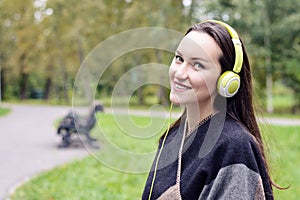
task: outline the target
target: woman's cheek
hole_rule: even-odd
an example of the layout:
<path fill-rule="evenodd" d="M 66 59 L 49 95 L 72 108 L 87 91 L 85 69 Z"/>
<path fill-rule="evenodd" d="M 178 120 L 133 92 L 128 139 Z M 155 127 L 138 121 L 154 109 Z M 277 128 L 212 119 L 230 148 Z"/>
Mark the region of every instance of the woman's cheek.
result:
<path fill-rule="evenodd" d="M 169 68 L 169 75 L 170 77 L 173 72 L 174 74 L 175 69 L 174 65 L 174 61 L 173 60 Z"/>
<path fill-rule="evenodd" d="M 175 73 L 176 73 L 175 69 L 173 65 L 171 65 L 169 69 L 169 75 L 170 83 L 170 87 L 172 87 L 172 83 L 174 79 Z"/>

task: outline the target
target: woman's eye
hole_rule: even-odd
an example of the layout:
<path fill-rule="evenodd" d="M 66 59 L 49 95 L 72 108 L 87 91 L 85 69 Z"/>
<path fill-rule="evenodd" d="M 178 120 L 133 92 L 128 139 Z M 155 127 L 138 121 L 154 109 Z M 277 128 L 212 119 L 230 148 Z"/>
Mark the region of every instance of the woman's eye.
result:
<path fill-rule="evenodd" d="M 176 62 L 180 63 L 184 62 L 184 61 L 182 57 L 178 55 L 176 55 L 175 58 Z"/>
<path fill-rule="evenodd" d="M 193 66 L 195 69 L 196 70 L 200 70 L 205 68 L 204 65 L 203 65 L 200 63 L 194 63 Z"/>

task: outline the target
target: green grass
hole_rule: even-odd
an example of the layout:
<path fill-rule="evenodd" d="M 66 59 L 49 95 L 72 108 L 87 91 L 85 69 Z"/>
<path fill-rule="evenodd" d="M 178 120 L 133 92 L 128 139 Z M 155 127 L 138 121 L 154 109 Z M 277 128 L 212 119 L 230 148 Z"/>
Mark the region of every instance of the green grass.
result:
<path fill-rule="evenodd" d="M 115 118 L 108 114 L 100 114 L 100 126 L 96 126 L 92 134 L 100 139 L 101 145 L 101 151 L 94 152 L 92 156 L 58 167 L 53 170 L 41 174 L 20 187 L 11 198 L 13 200 L 82 200 L 87 199 L 91 200 L 112 199 L 140 199 L 147 176 L 146 172 L 150 167 L 154 155 L 148 155 L 144 158 L 131 156 L 140 153 L 142 155 L 148 152 L 155 152 L 158 139 L 160 134 L 166 127 L 167 121 L 160 118 L 152 119 L 145 117 L 133 117 L 129 119 L 123 116 Z M 270 147 L 270 152 L 269 156 L 272 162 L 271 168 L 274 182 L 282 186 L 292 185 L 290 189 L 283 191 L 275 189 L 275 195 L 276 199 L 287 199 L 291 200 L 296 199 L 300 196 L 300 161 L 299 157 L 300 147 L 300 136 L 299 127 L 289 127 L 271 126 L 272 133 L 266 128 L 264 132 L 268 133 L 266 139 Z M 133 129 L 131 123 L 137 124 L 139 128 Z M 128 131 L 133 135 L 125 135 Z M 126 171 L 134 172 L 136 173 L 126 173 Z"/>
<path fill-rule="evenodd" d="M 280 82 L 274 82 L 273 89 L 273 100 L 274 112 L 277 113 L 291 113 L 292 111 L 292 107 L 294 106 L 295 102 L 295 95 L 292 89 L 286 86 Z M 266 98 L 265 101 L 267 101 Z M 265 105 L 267 105 L 266 103 Z"/>
<path fill-rule="evenodd" d="M 273 135 L 269 137 L 272 141 L 268 144 L 271 144 L 270 148 L 269 157 L 271 161 L 271 170 L 274 182 L 282 187 L 286 187 L 290 185 L 290 188 L 286 190 L 282 190 L 274 189 L 276 199 L 287 199 L 291 200 L 295 199 L 299 199 L 300 193 L 300 161 L 299 157 L 300 153 L 300 134 L 299 127 L 295 126 L 294 127 L 272 126 L 272 133 Z"/>
<path fill-rule="evenodd" d="M 141 187 L 144 183 L 143 175 L 137 175 L 118 172 L 106 167 L 102 165 L 93 158 L 89 157 L 82 160 L 74 162 L 71 164 L 62 166 L 40 176 L 35 178 L 30 182 L 26 184 L 16 192 L 12 199 L 33 200 L 59 200 L 57 199 L 69 200 L 96 199 L 94 200 L 109 199 L 133 199 L 130 197 L 140 197 Z"/>
<path fill-rule="evenodd" d="M 8 108 L 0 107 L 0 117 L 3 116 L 7 115 L 10 111 L 10 109 Z"/>
<path fill-rule="evenodd" d="M 292 119 L 300 119 L 300 114 L 296 114 L 284 113 L 265 113 L 261 116 L 263 117 L 276 118 Z"/>
<path fill-rule="evenodd" d="M 294 104 L 294 100 L 292 95 L 274 95 L 273 98 L 273 106 L 278 109 L 282 109 L 289 108 Z"/>
<path fill-rule="evenodd" d="M 167 123 L 165 119 L 159 118 L 151 119 L 147 117 L 138 117 L 132 116 L 130 119 L 124 116 L 120 116 L 115 118 L 108 114 L 99 114 L 101 126 L 96 125 L 92 134 L 100 140 L 101 146 L 101 151 L 95 153 L 91 156 L 56 168 L 48 172 L 43 173 L 33 179 L 18 189 L 11 199 L 14 200 L 60 200 L 71 200 L 90 199 L 88 200 L 115 199 L 140 199 L 140 198 L 147 175 L 145 171 L 149 170 L 158 142 L 159 135 L 164 130 Z M 122 149 L 128 152 L 139 153 L 143 154 L 149 152 L 153 153 L 145 157 L 141 160 L 138 158 L 132 157 L 130 153 L 124 155 L 118 150 Z M 131 123 L 137 124 L 136 129 L 133 129 Z M 122 134 L 129 131 L 133 135 Z M 115 149 L 111 144 L 119 147 Z M 135 173 L 127 173 L 123 171 L 129 171 Z"/>

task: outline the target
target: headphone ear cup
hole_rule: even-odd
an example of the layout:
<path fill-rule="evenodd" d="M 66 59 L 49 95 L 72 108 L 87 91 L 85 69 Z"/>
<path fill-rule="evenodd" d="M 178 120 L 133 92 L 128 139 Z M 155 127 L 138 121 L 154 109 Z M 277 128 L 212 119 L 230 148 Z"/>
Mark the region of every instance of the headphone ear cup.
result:
<path fill-rule="evenodd" d="M 219 94 L 224 97 L 231 97 L 235 95 L 237 93 L 240 86 L 240 76 L 232 71 L 226 71 L 219 77 L 217 85 L 217 89 Z"/>

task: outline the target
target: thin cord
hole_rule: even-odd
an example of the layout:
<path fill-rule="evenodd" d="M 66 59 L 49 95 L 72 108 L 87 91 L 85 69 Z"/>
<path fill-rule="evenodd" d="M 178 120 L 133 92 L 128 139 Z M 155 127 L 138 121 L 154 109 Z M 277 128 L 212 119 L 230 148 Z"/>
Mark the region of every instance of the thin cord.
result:
<path fill-rule="evenodd" d="M 173 105 L 173 103 L 171 103 L 170 107 L 169 116 L 169 120 L 167 130 L 162 142 L 162 145 L 157 157 L 155 166 L 154 171 L 153 177 L 150 190 L 148 200 L 152 199 L 151 198 L 151 197 L 153 190 L 155 180 L 156 176 L 157 166 L 158 168 L 158 162 L 164 146 L 165 141 L 170 129 L 171 119 L 171 113 Z"/>

